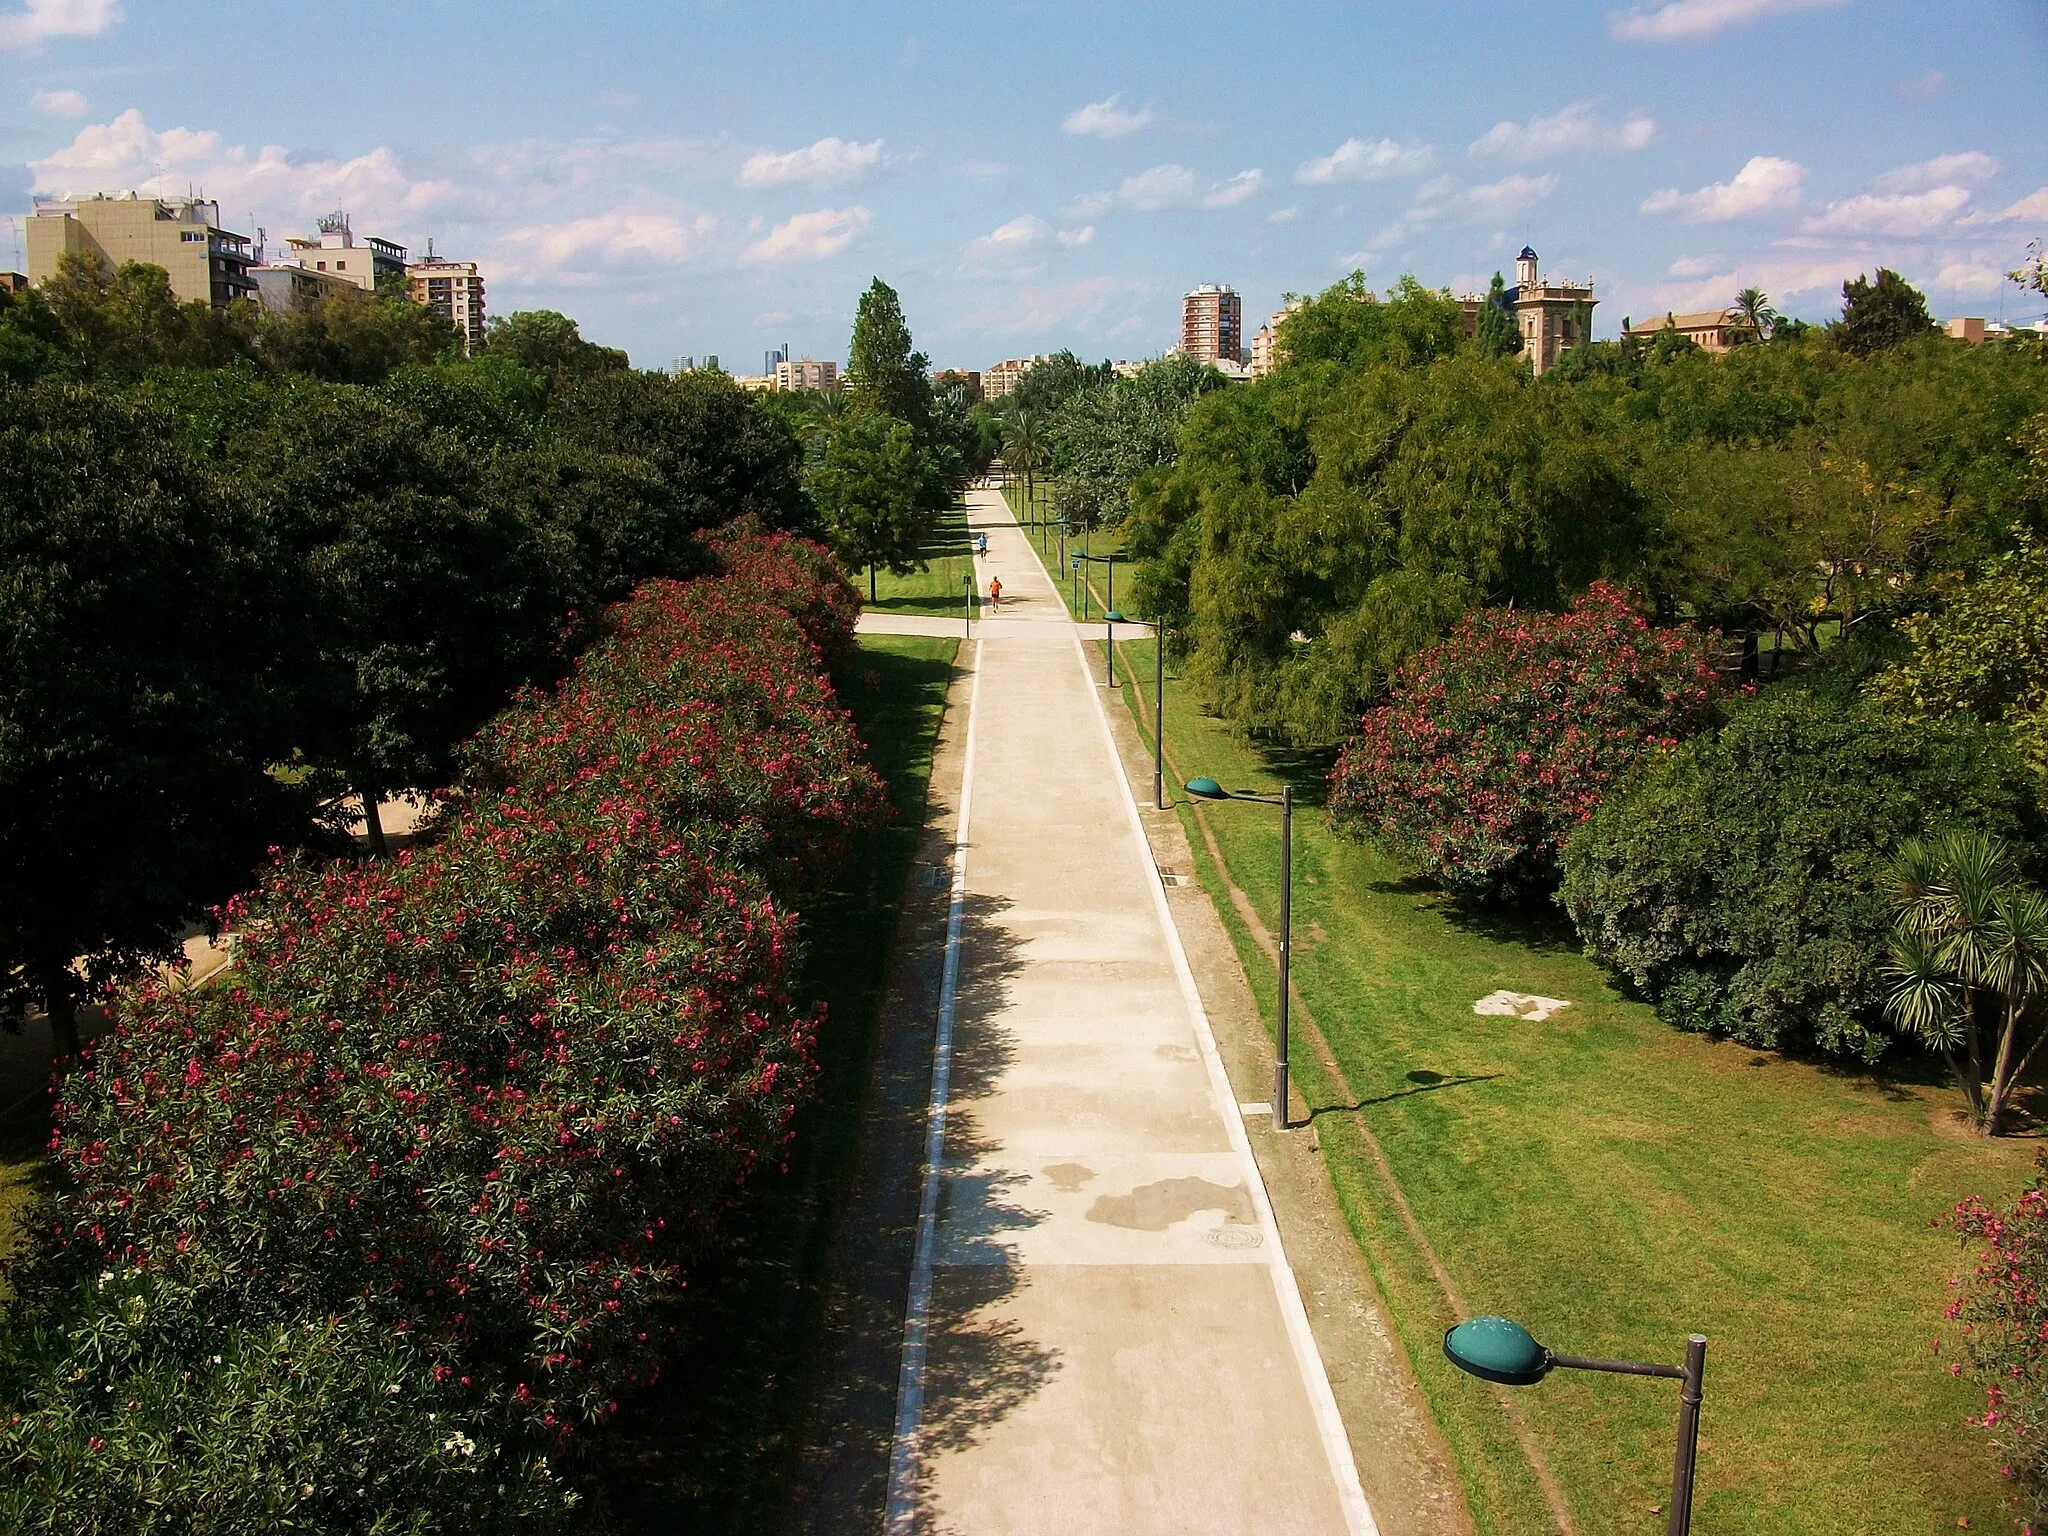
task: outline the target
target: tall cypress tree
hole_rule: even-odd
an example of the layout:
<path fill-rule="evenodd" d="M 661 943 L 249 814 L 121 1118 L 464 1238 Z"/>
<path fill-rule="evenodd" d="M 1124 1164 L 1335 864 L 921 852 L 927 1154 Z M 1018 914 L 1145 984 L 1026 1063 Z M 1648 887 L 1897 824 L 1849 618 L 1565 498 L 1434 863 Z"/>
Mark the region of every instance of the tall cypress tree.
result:
<path fill-rule="evenodd" d="M 931 400 L 927 356 L 915 350 L 897 292 L 877 276 L 860 300 L 850 342 L 847 385 L 856 402 L 910 423 L 922 442 L 930 426 Z"/>
<path fill-rule="evenodd" d="M 1521 349 L 1521 337 L 1512 312 L 1508 307 L 1502 274 L 1497 271 L 1494 275 L 1477 318 L 1476 339 L 1482 355 L 1491 358 L 1513 354 Z"/>

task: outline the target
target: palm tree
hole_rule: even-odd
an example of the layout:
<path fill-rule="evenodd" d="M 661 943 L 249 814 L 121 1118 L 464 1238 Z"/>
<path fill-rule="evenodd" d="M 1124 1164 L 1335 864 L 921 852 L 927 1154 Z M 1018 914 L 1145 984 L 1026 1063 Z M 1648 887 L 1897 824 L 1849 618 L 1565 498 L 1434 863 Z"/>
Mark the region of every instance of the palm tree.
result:
<path fill-rule="evenodd" d="M 1035 517 L 1035 473 L 1043 467 L 1045 450 L 1040 429 L 1031 411 L 1020 409 L 1012 414 L 1003 426 L 1003 457 L 1009 467 L 1025 476 L 1027 492 L 1027 519 Z"/>
<path fill-rule="evenodd" d="M 1949 834 L 1932 845 L 1914 841 L 1902 846 L 1894 865 L 1891 896 L 1896 919 L 1892 955 L 1884 973 L 1893 984 L 1886 1008 L 1900 1029 L 1941 1052 L 1961 1086 L 1973 1121 L 1987 1135 L 1994 1135 L 2012 1092 L 2048 1032 L 2040 1027 L 2039 1006 L 2048 992 L 2048 897 L 2024 884 L 2010 848 L 1996 837 L 1972 831 Z"/>
<path fill-rule="evenodd" d="M 1742 323 L 1749 328 L 1755 340 L 1760 343 L 1768 340 L 1781 317 L 1771 306 L 1767 295 L 1761 289 L 1751 286 L 1739 291 L 1733 306 Z"/>

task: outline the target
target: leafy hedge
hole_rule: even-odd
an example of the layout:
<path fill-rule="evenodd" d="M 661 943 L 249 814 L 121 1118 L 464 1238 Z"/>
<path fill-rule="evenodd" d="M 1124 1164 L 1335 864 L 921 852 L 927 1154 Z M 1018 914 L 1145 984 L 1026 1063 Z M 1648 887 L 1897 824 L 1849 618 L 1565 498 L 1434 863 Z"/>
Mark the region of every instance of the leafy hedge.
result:
<path fill-rule="evenodd" d="M 1390 699 L 1367 714 L 1334 769 L 1331 811 L 1337 826 L 1381 837 L 1459 895 L 1490 897 L 1547 890 L 1558 880 L 1558 845 L 1628 771 L 1655 749 L 1673 745 L 1708 722 L 1719 688 L 1710 634 L 1690 629 L 1653 629 L 1620 591 L 1597 582 L 1563 614 L 1492 609 L 1468 615 L 1452 635 L 1402 666 Z"/>
<path fill-rule="evenodd" d="M 66 1182 L 44 1257 L 22 1280 L 31 1318 L 0 1383 L 15 1415 L 0 1433 L 0 1524 L 12 1529 L 130 1529 L 122 1501 L 147 1486 L 176 1527 L 228 1529 L 217 1512 L 268 1488 L 270 1528 L 468 1527 L 564 1512 L 573 1497 L 547 1461 L 615 1409 L 614 1392 L 660 1370 L 654 1310 L 681 1286 L 748 1178 L 776 1161 L 811 1075 L 815 1018 L 788 995 L 800 940 L 793 904 L 829 882 L 853 835 L 881 819 L 884 796 L 820 662 L 850 644 L 853 596 L 812 548 L 742 530 L 715 542 L 722 576 L 641 586 L 556 695 L 524 698 L 471 744 L 467 794 L 445 835 L 426 849 L 366 868 L 284 862 L 230 919 L 244 937 L 233 985 L 198 991 L 138 987 L 121 998 L 119 1030 L 64 1087 L 54 1147 Z M 253 1431 L 240 1453 L 216 1433 L 269 1402 L 305 1424 L 282 1452 Z M 209 1412 L 151 1418 L 146 1406 L 181 1382 Z M 328 1413 L 358 1441 L 346 1457 L 314 1455 Z"/>
<path fill-rule="evenodd" d="M 1803 1047 L 1875 1060 L 1887 1045 L 1881 968 L 1892 928 L 1884 893 L 1891 852 L 1902 839 L 1964 826 L 2024 839 L 2036 826 L 2028 774 L 1997 738 L 1966 716 L 1908 723 L 1860 697 L 1787 684 L 1733 712 L 1726 726 L 1655 761 L 1587 821 L 1565 846 L 1562 896 L 1592 956 L 1615 970 L 1677 1027 L 1722 1034 L 1757 1047 Z"/>

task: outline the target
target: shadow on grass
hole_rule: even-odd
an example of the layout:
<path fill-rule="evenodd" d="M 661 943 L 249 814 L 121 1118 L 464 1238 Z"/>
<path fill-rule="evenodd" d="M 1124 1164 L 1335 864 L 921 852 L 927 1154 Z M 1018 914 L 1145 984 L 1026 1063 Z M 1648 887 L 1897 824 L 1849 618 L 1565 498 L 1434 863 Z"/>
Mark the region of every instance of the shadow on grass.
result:
<path fill-rule="evenodd" d="M 1311 1121 L 1326 1114 L 1348 1113 L 1418 1095 L 1494 1080 L 1507 1074 L 1501 1073 L 1474 1074 L 1449 1077 L 1427 1070 L 1414 1070 L 1405 1075 L 1412 1086 L 1376 1096 L 1361 1098 L 1353 1102 L 1311 1107 L 1308 1117 Z"/>

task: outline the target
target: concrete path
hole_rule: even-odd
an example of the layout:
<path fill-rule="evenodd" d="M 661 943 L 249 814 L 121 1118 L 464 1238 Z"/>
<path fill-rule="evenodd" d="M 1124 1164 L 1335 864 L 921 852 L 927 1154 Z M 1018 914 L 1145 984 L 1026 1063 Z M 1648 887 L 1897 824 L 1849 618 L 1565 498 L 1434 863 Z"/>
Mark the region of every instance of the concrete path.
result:
<path fill-rule="evenodd" d="M 1095 682 L 1058 596 L 996 492 L 974 492 L 969 511 L 991 542 L 980 576 L 1004 581 L 1003 643 L 976 646 L 921 1201 L 890 1467 L 887 1525 L 892 1532 L 1111 1532 L 1376 1531 L 1249 1145 L 1113 746 Z"/>

